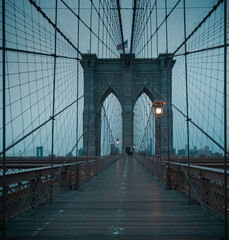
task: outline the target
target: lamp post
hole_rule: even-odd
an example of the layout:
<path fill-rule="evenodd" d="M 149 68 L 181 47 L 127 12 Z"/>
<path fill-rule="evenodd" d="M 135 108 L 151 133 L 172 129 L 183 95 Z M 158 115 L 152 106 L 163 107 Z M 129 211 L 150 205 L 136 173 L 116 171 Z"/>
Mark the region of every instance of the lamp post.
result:
<path fill-rule="evenodd" d="M 160 120 L 163 115 L 163 107 L 165 104 L 165 102 L 161 101 L 157 101 L 159 100 L 152 102 L 152 104 L 154 107 L 154 115 L 158 122 L 158 149 L 157 153 L 159 160 L 161 157 L 161 142 L 160 125 Z"/>
<path fill-rule="evenodd" d="M 133 152 L 135 152 L 136 146 L 137 145 L 133 144 Z"/>
<path fill-rule="evenodd" d="M 120 149 L 119 148 L 120 141 L 118 137 L 116 139 L 116 147 L 118 153 Z"/>

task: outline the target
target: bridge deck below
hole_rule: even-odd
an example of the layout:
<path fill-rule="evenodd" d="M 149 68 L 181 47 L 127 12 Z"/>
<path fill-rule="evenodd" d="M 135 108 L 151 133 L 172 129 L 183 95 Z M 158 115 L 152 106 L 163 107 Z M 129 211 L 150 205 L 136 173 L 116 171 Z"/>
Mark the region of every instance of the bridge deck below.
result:
<path fill-rule="evenodd" d="M 7 225 L 7 236 L 11 239 L 79 239 L 153 239 L 222 239 L 223 233 L 223 223 L 212 216 L 205 216 L 200 206 L 194 203 L 189 206 L 187 197 L 183 193 L 175 191 L 169 191 L 165 189 L 134 159 L 130 157 L 124 157 L 112 165 L 106 170 L 86 184 L 79 191 L 71 191 L 65 192 L 57 196 L 54 201 L 52 206 L 45 204 L 32 211 L 28 211 Z"/>

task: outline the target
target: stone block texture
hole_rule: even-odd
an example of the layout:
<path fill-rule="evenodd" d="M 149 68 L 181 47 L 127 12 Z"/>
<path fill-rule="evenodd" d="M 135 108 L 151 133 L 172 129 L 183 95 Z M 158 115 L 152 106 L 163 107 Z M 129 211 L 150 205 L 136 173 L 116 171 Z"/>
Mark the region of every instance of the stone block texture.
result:
<path fill-rule="evenodd" d="M 156 138 L 161 137 L 160 141 L 161 145 L 161 154 L 167 156 L 168 152 L 172 153 L 173 147 L 173 116 L 171 104 L 172 96 L 172 68 L 175 63 L 170 54 L 160 54 L 157 59 L 147 59 L 135 58 L 135 54 L 130 54 L 120 55 L 120 58 L 114 59 L 101 59 L 97 58 L 96 54 L 83 54 L 81 62 L 84 72 L 84 102 L 83 129 L 86 130 L 83 139 L 83 154 L 91 156 L 100 155 L 100 151 L 101 145 L 100 141 L 101 135 L 100 129 L 101 121 L 100 117 L 102 104 L 108 95 L 112 93 L 117 97 L 121 105 L 122 109 L 123 135 L 123 152 L 126 146 L 133 147 L 133 109 L 136 102 L 142 93 L 146 93 L 151 100 L 159 99 L 165 101 L 164 114 L 160 121 L 160 128 L 155 120 L 155 129 L 160 129 L 156 131 Z M 168 142 L 170 143 L 168 147 Z"/>

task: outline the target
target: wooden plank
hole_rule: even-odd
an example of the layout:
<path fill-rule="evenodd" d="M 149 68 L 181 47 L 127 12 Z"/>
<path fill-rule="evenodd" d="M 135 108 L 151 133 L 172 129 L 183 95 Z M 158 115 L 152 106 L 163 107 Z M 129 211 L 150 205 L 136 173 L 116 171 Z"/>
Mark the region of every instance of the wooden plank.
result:
<path fill-rule="evenodd" d="M 81 239 L 222 239 L 223 235 L 223 223 L 213 215 L 205 216 L 199 205 L 195 203 L 189 205 L 187 197 L 183 193 L 166 189 L 158 182 L 134 159 L 125 157 L 116 162 L 77 191 L 70 191 L 60 194 L 54 201 L 52 206 L 46 205 L 39 206 L 37 209 L 29 211 L 19 217 L 7 225 L 7 237 L 17 239 Z"/>

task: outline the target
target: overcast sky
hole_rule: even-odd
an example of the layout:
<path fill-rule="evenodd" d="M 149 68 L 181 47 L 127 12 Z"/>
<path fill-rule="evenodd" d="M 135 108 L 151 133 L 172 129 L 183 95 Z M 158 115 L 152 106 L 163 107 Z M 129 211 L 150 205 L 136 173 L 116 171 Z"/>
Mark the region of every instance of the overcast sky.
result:
<path fill-rule="evenodd" d="M 30 131 L 50 117 L 52 113 L 53 58 L 7 52 L 7 104 L 7 146 Z M 189 78 L 190 117 L 213 138 L 223 146 L 223 53 L 220 49 L 189 56 L 188 74 Z M 54 31 L 32 5 L 26 0 L 8 0 L 7 4 L 6 21 L 6 45 L 13 48 L 42 51 L 53 54 L 54 44 Z M 72 60 L 57 61 L 57 83 L 55 112 L 58 112 L 76 99 L 76 76 L 77 72 L 76 63 Z M 222 16 L 223 12 L 223 3 L 214 14 L 188 42 L 188 50 L 195 50 L 211 46 L 222 44 L 223 36 Z M 71 107 L 56 119 L 56 141 L 55 153 L 62 156 L 71 151 L 76 141 L 76 117 L 76 104 L 73 111 Z M 183 1 L 181 1 L 168 19 L 168 52 L 173 53 L 184 39 L 183 26 Z M 173 72 L 173 103 L 186 114 L 185 88 L 184 57 L 177 57 Z M 8 153 L 13 154 L 30 150 L 29 155 L 33 153 L 36 146 L 43 145 L 46 150 L 46 154 L 50 154 L 51 124 L 49 124 L 28 138 Z M 187 36 L 217 2 L 217 0 L 193 1 L 186 1 L 187 27 Z M 77 47 L 77 17 L 59 0 L 58 5 L 58 26 L 69 40 Z M 98 39 L 92 35 L 92 52 L 103 58 L 120 56 L 114 44 L 106 38 L 106 34 L 102 37 L 102 25 L 100 21 L 100 32 L 98 32 L 98 16 L 93 7 L 92 20 L 92 30 L 115 52 L 116 56 L 100 44 L 98 53 Z M 130 48 L 133 7 L 133 0 L 121 0 L 121 13 L 124 37 Z M 174 147 L 178 149 L 184 147 L 186 142 L 186 120 L 174 109 Z M 208 144 L 213 151 L 220 151 L 203 134 L 191 126 L 191 147 L 197 146 L 201 148 Z M 90 32 L 81 22 L 80 27 L 80 44 L 79 48 L 82 53 L 87 53 L 90 48 Z M 55 0 L 37 0 L 36 2 L 54 23 L 55 9 Z M 142 45 L 140 43 L 135 53 L 139 57 L 151 57 L 156 58 L 156 40 L 154 36 L 145 51 L 139 54 Z M 90 0 L 81 0 L 80 17 L 90 27 Z M 76 58 L 77 53 L 60 38 L 57 53 Z M 166 49 L 165 32 L 165 24 L 159 29 L 159 53 L 164 53 Z M 165 16 L 165 2 L 161 0 L 158 3 L 158 26 L 162 22 Z M 79 102 L 79 128 L 78 139 L 83 131 L 82 126 L 83 98 Z M 147 24 L 148 37 L 154 32 L 156 27 L 155 9 L 152 14 L 152 28 Z M 66 4 L 70 6 L 74 13 L 78 13 L 78 1 L 65 0 Z M 83 95 L 83 72 L 80 66 L 79 96 Z M 178 0 L 168 0 L 168 14 Z M 99 10 L 99 0 L 94 0 L 95 7 Z M 82 148 L 82 138 L 78 146 Z M 150 0 L 152 6 L 154 1 Z M 101 8 L 101 18 L 103 13 Z"/>

